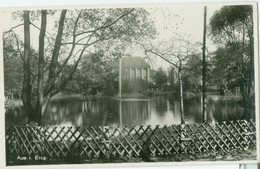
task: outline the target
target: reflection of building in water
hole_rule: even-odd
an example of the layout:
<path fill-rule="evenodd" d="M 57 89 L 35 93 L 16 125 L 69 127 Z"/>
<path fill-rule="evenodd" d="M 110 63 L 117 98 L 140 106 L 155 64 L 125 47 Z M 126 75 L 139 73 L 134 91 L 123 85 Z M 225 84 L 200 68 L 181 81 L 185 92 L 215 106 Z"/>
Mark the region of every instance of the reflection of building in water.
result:
<path fill-rule="evenodd" d="M 109 103 L 103 104 L 106 102 L 108 102 L 108 100 L 92 99 L 88 99 L 83 101 L 82 102 L 82 107 L 83 121 L 83 125 L 86 126 L 94 126 L 92 125 L 99 126 L 104 126 L 108 125 L 109 116 L 109 112 L 110 110 L 108 106 L 105 105 L 110 105 Z"/>
<path fill-rule="evenodd" d="M 47 107 L 45 112 L 42 117 L 42 126 L 62 126 L 66 125 L 79 126 L 112 126 L 117 125 L 118 127 L 120 123 L 119 112 L 119 101 L 106 97 L 102 97 L 98 98 L 90 98 L 86 100 L 74 99 L 52 101 Z M 180 109 L 178 97 L 173 96 L 169 97 L 161 96 L 151 97 L 149 101 L 122 101 L 122 125 L 126 125 L 130 126 L 135 125 L 146 125 L 165 124 L 169 125 L 174 124 L 180 124 Z M 244 119 L 244 109 L 238 104 L 236 100 L 229 97 L 218 96 L 218 98 L 208 97 L 207 111 L 209 122 L 218 122 Z M 202 118 L 200 98 L 191 98 L 185 100 L 185 119 L 186 123 L 201 123 Z M 5 115 L 5 125 L 8 126 L 14 124 L 20 125 L 27 123 L 26 114 L 22 108 L 7 108 Z"/>
<path fill-rule="evenodd" d="M 122 101 L 122 114 L 121 112 L 122 118 L 122 125 L 131 126 L 134 124 L 134 125 L 138 125 L 145 124 L 146 120 L 151 116 L 151 112 L 150 103 L 149 101 Z"/>
<path fill-rule="evenodd" d="M 150 106 L 149 101 L 121 101 L 121 113 L 120 110 L 120 101 L 118 100 L 111 99 L 105 98 L 107 99 L 97 100 L 91 99 L 82 101 L 82 105 L 83 123 L 84 126 L 120 126 L 120 125 L 124 126 L 128 126 L 144 124 L 144 123 L 148 117 L 149 119 L 150 113 Z"/>

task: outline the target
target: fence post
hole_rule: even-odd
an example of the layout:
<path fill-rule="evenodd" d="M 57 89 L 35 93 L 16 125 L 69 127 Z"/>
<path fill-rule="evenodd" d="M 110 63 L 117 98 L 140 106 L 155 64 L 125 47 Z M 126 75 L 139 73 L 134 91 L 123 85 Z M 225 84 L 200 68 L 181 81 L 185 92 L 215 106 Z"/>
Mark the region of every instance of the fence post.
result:
<path fill-rule="evenodd" d="M 185 143 L 185 139 L 184 141 L 185 137 L 185 126 L 186 125 L 182 124 L 180 126 L 180 153 L 182 153 L 186 151 L 185 148 L 186 150 Z"/>
<path fill-rule="evenodd" d="M 104 143 L 106 151 L 106 155 L 109 160 L 110 156 L 110 131 L 108 126 L 106 127 L 104 127 Z"/>
<path fill-rule="evenodd" d="M 247 124 L 248 123 L 247 120 L 244 120 L 244 132 L 243 130 L 244 135 L 243 133 L 244 137 L 245 145 L 244 150 L 246 150 L 250 147 L 248 145 L 249 143 L 249 137 L 248 132 L 249 132 Z"/>

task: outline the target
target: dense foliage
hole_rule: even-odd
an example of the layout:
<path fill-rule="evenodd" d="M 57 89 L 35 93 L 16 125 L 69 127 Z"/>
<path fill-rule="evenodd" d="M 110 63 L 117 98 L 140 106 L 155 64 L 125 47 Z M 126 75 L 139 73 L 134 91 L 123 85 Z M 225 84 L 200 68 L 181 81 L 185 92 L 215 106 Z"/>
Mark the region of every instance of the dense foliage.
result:
<path fill-rule="evenodd" d="M 253 19 L 252 6 L 227 6 L 222 8 L 214 14 L 210 21 L 210 30 L 211 36 L 214 41 L 218 46 L 217 50 L 214 53 L 214 65 L 215 67 L 213 72 L 215 76 L 215 82 L 219 84 L 225 85 L 228 89 L 233 90 L 231 89 L 239 88 L 245 104 L 248 102 L 252 94 L 254 77 L 254 66 L 253 62 L 254 54 Z"/>

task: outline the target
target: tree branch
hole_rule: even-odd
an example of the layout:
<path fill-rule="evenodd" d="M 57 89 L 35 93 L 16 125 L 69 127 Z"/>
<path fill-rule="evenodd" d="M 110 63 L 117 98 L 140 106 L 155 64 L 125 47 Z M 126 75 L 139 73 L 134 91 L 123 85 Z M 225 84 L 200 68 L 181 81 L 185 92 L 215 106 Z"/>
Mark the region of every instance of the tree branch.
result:
<path fill-rule="evenodd" d="M 45 34 L 45 38 L 46 38 L 50 46 L 52 46 L 52 45 L 48 36 Z M 41 29 L 31 22 L 30 23 L 31 25 L 40 31 L 41 31 Z M 46 33 L 48 33 L 51 37 L 52 35 L 46 31 Z"/>
<path fill-rule="evenodd" d="M 167 62 L 171 64 L 177 68 L 179 69 L 180 67 L 176 64 L 165 57 L 158 53 L 151 50 L 147 50 L 146 52 L 149 52 L 153 54 L 158 56 Z"/>
<path fill-rule="evenodd" d="M 12 31 L 13 33 L 16 41 L 17 47 L 17 49 L 19 53 L 20 57 L 23 62 L 25 62 L 23 56 L 22 52 L 20 48 L 19 41 L 19 39 L 13 30 Z M 30 68 L 30 65 L 28 68 L 31 75 L 34 76 L 38 76 L 34 74 Z"/>
<path fill-rule="evenodd" d="M 99 30 L 107 28 L 113 25 L 119 21 L 119 20 L 133 11 L 135 9 L 131 9 L 131 10 L 127 12 L 119 17 L 114 21 L 107 25 L 102 26 L 94 30 L 87 31 L 76 34 L 76 36 L 82 35 L 83 34 L 97 32 Z"/>
<path fill-rule="evenodd" d="M 53 52 L 50 66 L 49 67 L 49 74 L 48 81 L 50 81 L 55 75 L 55 70 L 57 65 L 59 53 L 63 32 L 64 23 L 66 15 L 67 10 L 62 10 L 60 17 L 58 31 L 56 38 L 56 39 Z"/>
<path fill-rule="evenodd" d="M 7 31 L 3 32 L 3 35 L 5 35 L 10 32 L 15 32 L 12 30 L 16 28 L 24 25 L 24 23 L 20 24 L 19 24 L 13 27 Z"/>

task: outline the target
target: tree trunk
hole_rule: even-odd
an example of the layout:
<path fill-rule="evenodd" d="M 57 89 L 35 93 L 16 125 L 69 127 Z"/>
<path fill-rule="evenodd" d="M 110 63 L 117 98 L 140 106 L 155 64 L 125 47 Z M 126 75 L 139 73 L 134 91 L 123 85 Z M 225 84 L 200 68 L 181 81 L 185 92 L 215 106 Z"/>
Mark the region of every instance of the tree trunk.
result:
<path fill-rule="evenodd" d="M 42 105 L 42 109 L 41 107 L 42 113 L 41 111 L 42 115 L 41 113 L 42 116 L 45 111 L 46 108 L 51 98 L 51 95 L 49 94 L 43 98 Z"/>
<path fill-rule="evenodd" d="M 249 78 L 248 85 L 248 98 L 250 98 L 250 95 L 253 81 L 254 77 L 254 39 L 251 35 L 250 37 L 249 44 L 250 45 L 249 54 L 250 59 L 249 62 L 249 67 L 248 74 Z"/>
<path fill-rule="evenodd" d="M 44 69 L 44 48 L 45 42 L 44 44 L 45 39 L 45 35 L 47 22 L 46 20 L 47 20 L 46 14 L 47 16 L 47 12 L 46 10 L 42 10 L 41 13 L 42 13 L 41 18 L 41 28 L 39 38 L 39 50 L 38 67 L 38 76 L 37 93 L 37 100 L 35 113 L 36 117 L 37 123 L 41 124 L 41 120 L 43 101 L 43 87 Z"/>
<path fill-rule="evenodd" d="M 29 123 L 31 121 L 35 121 L 34 109 L 32 105 L 31 98 L 31 92 L 32 88 L 31 84 L 30 59 L 30 26 L 29 11 L 25 11 L 23 12 L 24 26 L 24 52 L 23 67 L 24 71 L 23 78 L 22 97 L 22 99 L 25 112 L 26 111 Z"/>
<path fill-rule="evenodd" d="M 252 118 L 251 116 L 252 116 L 251 110 L 250 110 L 252 105 L 250 97 L 251 97 L 251 90 L 253 86 L 254 74 L 254 39 L 252 35 L 250 35 L 249 40 L 249 65 L 248 72 L 248 83 L 244 85 L 247 85 L 247 91 L 244 91 L 245 95 L 244 97 L 245 97 L 243 105 L 244 105 L 244 118 L 248 120 Z"/>
<path fill-rule="evenodd" d="M 184 110 L 183 97 L 183 93 L 182 78 L 181 71 L 179 68 L 178 75 L 179 85 L 180 99 L 180 110 L 181 120 L 181 124 L 185 124 L 184 115 Z"/>
<path fill-rule="evenodd" d="M 62 10 L 60 17 L 58 31 L 56 38 L 53 52 L 51 61 L 49 69 L 49 80 L 47 81 L 51 81 L 52 79 L 55 75 L 55 70 L 57 65 L 59 53 L 60 52 L 60 48 L 62 39 L 64 23 L 66 15 L 67 10 Z"/>

